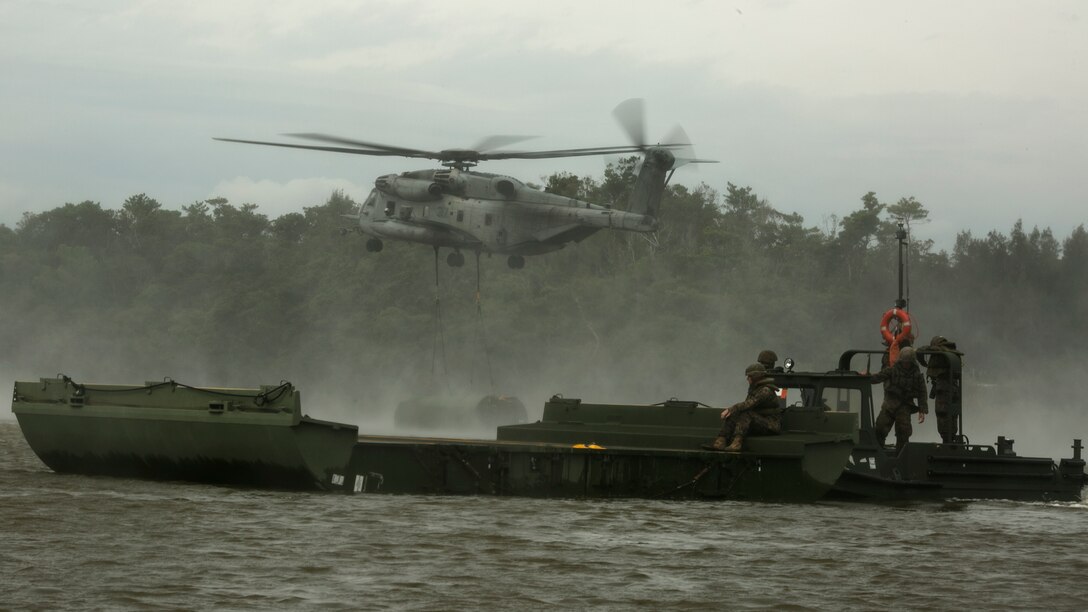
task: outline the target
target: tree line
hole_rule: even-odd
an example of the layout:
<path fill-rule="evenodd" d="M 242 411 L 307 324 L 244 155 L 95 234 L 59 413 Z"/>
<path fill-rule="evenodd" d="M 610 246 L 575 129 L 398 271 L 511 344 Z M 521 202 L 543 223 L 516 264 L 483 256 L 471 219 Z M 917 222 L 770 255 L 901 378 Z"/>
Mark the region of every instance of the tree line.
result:
<path fill-rule="evenodd" d="M 642 236 L 605 231 L 556 253 L 529 258 L 524 270 L 509 270 L 503 257 L 481 258 L 481 301 L 477 302 L 474 259 L 458 270 L 441 265 L 439 286 L 435 286 L 432 250 L 422 245 L 389 242 L 381 253 L 367 253 L 362 237 L 342 231 L 357 203 L 341 191 L 304 210 L 270 218 L 256 204 L 210 199 L 171 210 L 146 194 L 132 195 L 114 210 L 91 200 L 24 215 L 14 227 L 0 226 L 0 339 L 4 369 L 19 375 L 51 375 L 57 371 L 109 383 L 168 376 L 191 384 L 248 385 L 290 379 L 312 395 L 347 398 L 363 412 L 407 394 L 457 387 L 521 394 L 536 403 L 552 391 L 597 400 L 656 402 L 675 395 L 714 403 L 743 386 L 743 369 L 763 347 L 794 358 L 802 368 L 831 369 L 842 349 L 879 347 L 879 318 L 896 297 L 897 222 L 905 220 L 915 228 L 910 247 L 911 311 L 923 343 L 937 333 L 958 341 L 979 384 L 999 384 L 1025 372 L 1034 381 L 1058 380 L 1055 372 L 1076 363 L 1088 319 L 1088 234 L 1082 224 L 1060 235 L 1018 222 L 1006 231 L 960 232 L 951 250 L 938 250 L 919 228 L 931 212 L 911 196 L 887 204 L 871 192 L 862 195 L 854 212 L 813 224 L 797 214 L 782 212 L 751 188 L 729 184 L 722 189 L 673 185 L 666 190 L 656 244 Z M 622 208 L 633 182 L 635 160 L 624 160 L 596 178 L 554 173 L 540 188 Z"/>

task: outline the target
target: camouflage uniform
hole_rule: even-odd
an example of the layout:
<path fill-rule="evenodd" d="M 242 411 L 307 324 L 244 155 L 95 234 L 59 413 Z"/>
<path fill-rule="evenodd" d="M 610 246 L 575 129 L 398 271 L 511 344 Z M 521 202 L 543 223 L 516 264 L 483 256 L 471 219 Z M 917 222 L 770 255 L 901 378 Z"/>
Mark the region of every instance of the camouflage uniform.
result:
<path fill-rule="evenodd" d="M 883 369 L 890 366 L 890 347 L 886 348 L 881 357 L 881 368 Z M 905 348 L 912 347 L 913 341 L 913 336 L 911 335 L 901 341 L 898 345 L 898 350 L 901 350 Z M 884 346 L 889 346 L 886 342 Z"/>
<path fill-rule="evenodd" d="M 772 378 L 764 376 L 751 383 L 745 400 L 729 407 L 731 414 L 724 422 L 719 435 L 727 441 L 742 441 L 749 434 L 778 434 L 781 430 L 781 415 L 779 401 Z"/>
<path fill-rule="evenodd" d="M 885 382 L 884 398 L 879 415 L 874 426 L 878 443 L 883 446 L 886 438 L 894 423 L 896 435 L 896 447 L 898 452 L 906 445 L 912 433 L 910 417 L 916 407 L 910 401 L 917 398 L 919 411 L 923 414 L 928 414 L 928 405 L 925 381 L 912 355 L 909 359 L 899 359 L 894 366 L 884 368 L 881 372 L 870 377 L 870 381 L 874 384 Z"/>
<path fill-rule="evenodd" d="M 955 441 L 955 437 L 958 432 L 958 414 L 952 413 L 952 394 L 956 391 L 957 383 L 949 378 L 949 362 L 946 356 L 931 353 L 928 357 L 928 363 L 922 361 L 923 365 L 927 365 L 926 376 L 932 385 L 930 395 L 934 402 L 934 410 L 937 420 L 937 429 L 944 443 L 951 443 Z M 956 350 L 956 345 L 943 337 L 937 336 L 931 340 L 930 345 L 924 348 L 963 355 Z"/>

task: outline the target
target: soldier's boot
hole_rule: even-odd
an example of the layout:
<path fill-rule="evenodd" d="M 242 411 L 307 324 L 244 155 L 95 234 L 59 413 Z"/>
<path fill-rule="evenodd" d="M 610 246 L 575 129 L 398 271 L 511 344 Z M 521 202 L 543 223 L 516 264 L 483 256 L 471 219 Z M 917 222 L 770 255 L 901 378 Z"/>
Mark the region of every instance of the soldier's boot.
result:
<path fill-rule="evenodd" d="M 723 449 L 727 452 L 739 452 L 742 450 L 743 442 L 744 438 L 741 436 L 735 436 L 730 444 Z"/>
<path fill-rule="evenodd" d="M 907 444 L 908 440 L 902 439 L 897 438 L 896 443 L 895 452 L 896 456 L 900 455 L 900 454 L 903 449 Z"/>
<path fill-rule="evenodd" d="M 707 450 L 724 451 L 727 446 L 727 439 L 723 436 L 718 436 L 711 444 L 707 445 L 703 445 L 703 448 Z"/>

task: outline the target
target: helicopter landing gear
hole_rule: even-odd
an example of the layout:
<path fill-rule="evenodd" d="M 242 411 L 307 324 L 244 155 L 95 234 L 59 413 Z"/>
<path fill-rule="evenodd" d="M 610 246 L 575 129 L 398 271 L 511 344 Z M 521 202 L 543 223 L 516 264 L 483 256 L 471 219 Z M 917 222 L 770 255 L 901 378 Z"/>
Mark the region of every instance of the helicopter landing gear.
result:
<path fill-rule="evenodd" d="M 372 252 L 379 252 L 383 249 L 383 245 L 382 241 L 376 238 L 367 239 L 366 246 L 367 251 Z"/>
<path fill-rule="evenodd" d="M 465 264 L 465 259 L 463 254 L 457 251 L 453 251 L 447 255 L 447 264 L 452 267 L 461 267 Z"/>
<path fill-rule="evenodd" d="M 523 256 L 517 255 L 510 255 L 507 260 L 508 267 L 512 269 L 522 269 L 525 264 L 525 260 Z"/>

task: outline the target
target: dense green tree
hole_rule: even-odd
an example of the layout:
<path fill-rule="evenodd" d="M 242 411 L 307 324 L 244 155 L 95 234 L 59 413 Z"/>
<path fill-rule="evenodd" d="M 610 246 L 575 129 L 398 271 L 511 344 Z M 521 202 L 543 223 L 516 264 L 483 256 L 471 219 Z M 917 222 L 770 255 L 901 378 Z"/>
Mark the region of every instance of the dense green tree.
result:
<path fill-rule="evenodd" d="M 857 210 L 814 228 L 798 214 L 781 211 L 750 187 L 728 183 L 722 193 L 707 185 L 667 188 L 656 238 L 605 231 L 551 254 L 532 258 L 524 270 L 509 271 L 502 258 L 481 257 L 482 291 L 477 302 L 474 262 L 459 270 L 442 265 L 436 288 L 431 249 L 396 241 L 371 254 L 345 218 L 358 205 L 341 191 L 324 201 L 270 220 L 256 205 L 215 198 L 170 210 L 145 194 L 133 195 L 113 210 L 89 201 L 25 215 L 14 228 L 0 227 L 0 341 L 6 349 L 0 363 L 10 371 L 70 369 L 72 374 L 128 380 L 167 375 L 199 384 L 251 384 L 289 378 L 298 383 L 352 391 L 364 404 L 384 403 L 449 378 L 468 386 L 490 383 L 517 392 L 609 393 L 609 400 L 651 401 L 677 394 L 708 401 L 735 385 L 732 377 L 765 347 L 813 364 L 829 364 L 843 348 L 877 345 L 879 316 L 896 298 L 896 224 L 901 220 L 919 234 L 931 212 L 911 196 L 883 205 L 874 192 L 864 194 Z M 1088 317 L 1088 234 L 1082 224 L 1063 237 L 1019 222 L 1007 232 L 959 233 L 951 252 L 934 252 L 931 240 L 911 241 L 912 305 L 923 339 L 937 332 L 959 340 L 980 378 L 994 382 L 1021 370 L 1026 359 L 1058 364 L 1079 353 L 1070 339 L 1083 335 Z M 548 191 L 623 208 L 637 169 L 636 158 L 609 165 L 602 180 L 561 173 L 543 179 Z M 444 368 L 434 347 L 446 346 Z"/>

